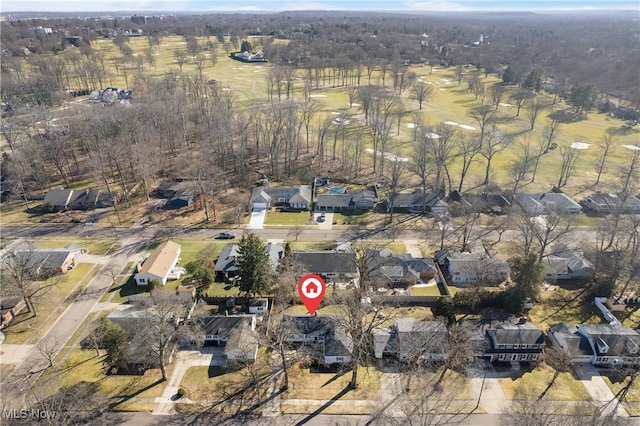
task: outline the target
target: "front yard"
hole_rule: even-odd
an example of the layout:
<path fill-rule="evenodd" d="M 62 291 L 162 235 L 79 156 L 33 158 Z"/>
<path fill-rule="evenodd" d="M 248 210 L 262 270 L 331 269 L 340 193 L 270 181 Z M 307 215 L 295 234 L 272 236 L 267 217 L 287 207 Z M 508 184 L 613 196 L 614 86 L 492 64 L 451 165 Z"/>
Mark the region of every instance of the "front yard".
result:
<path fill-rule="evenodd" d="M 300 212 L 267 212 L 264 224 L 267 225 L 285 225 L 289 226 L 302 225 L 309 225 L 310 216 L 308 211 L 304 211 Z"/>
<path fill-rule="evenodd" d="M 351 400 L 380 399 L 380 384 L 381 374 L 377 369 L 370 367 L 359 367 L 358 378 L 359 385 L 357 389 L 343 393 L 347 387 L 351 378 L 351 370 L 346 370 L 336 373 L 332 372 L 328 373 L 313 372 L 310 368 L 300 364 L 296 364 L 289 368 L 289 389 L 281 395 L 282 400 L 293 399 L 332 400 L 332 399 Z"/>
<path fill-rule="evenodd" d="M 553 368 L 542 365 L 532 369 L 523 370 L 513 373 L 515 375 L 510 378 L 503 378 L 499 379 L 501 385 L 507 399 L 511 400 L 518 399 L 538 399 L 551 382 L 554 372 Z M 589 401 L 591 398 L 585 387 L 579 380 L 575 379 L 571 373 L 560 373 L 552 386 L 545 395 L 545 400 L 560 401 Z"/>

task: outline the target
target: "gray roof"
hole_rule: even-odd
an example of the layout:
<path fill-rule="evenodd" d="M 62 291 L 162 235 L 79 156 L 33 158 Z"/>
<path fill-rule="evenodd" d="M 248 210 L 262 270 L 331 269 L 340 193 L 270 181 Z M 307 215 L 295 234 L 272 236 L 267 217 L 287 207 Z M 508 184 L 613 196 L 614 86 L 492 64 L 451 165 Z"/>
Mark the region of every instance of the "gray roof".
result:
<path fill-rule="evenodd" d="M 577 272 L 582 271 L 586 273 L 593 271 L 593 265 L 580 253 L 563 245 L 554 248 L 551 253 L 542 260 L 544 272 L 548 274 L 565 275 L 570 275 Z"/>
<path fill-rule="evenodd" d="M 504 344 L 508 345 L 519 344 L 528 344 L 526 345 L 540 344 L 544 344 L 544 335 L 542 331 L 530 323 L 519 324 L 509 323 L 502 323 L 493 328 L 487 329 L 487 334 L 495 339 L 495 344 Z"/>
<path fill-rule="evenodd" d="M 350 337 L 346 335 L 345 329 L 342 325 L 343 317 L 336 315 L 293 316 L 285 315 L 282 320 L 287 326 L 286 328 L 291 335 L 303 334 L 309 336 L 323 337 L 324 343 L 324 356 L 350 356 L 353 349 L 353 343 Z"/>
<path fill-rule="evenodd" d="M 624 199 L 615 194 L 597 192 L 584 198 L 580 203 L 582 205 L 587 209 L 595 210 L 596 211 L 606 213 L 614 212 L 618 210 L 622 213 L 635 213 L 640 211 L 640 199 L 633 196 L 630 196 Z"/>
<path fill-rule="evenodd" d="M 593 350 L 587 338 L 579 333 L 576 325 L 568 323 L 561 323 L 550 326 L 550 332 L 561 336 L 568 346 L 566 349 L 570 355 L 574 356 L 581 355 L 593 355 Z"/>
<path fill-rule="evenodd" d="M 565 194 L 561 193 L 547 192 L 549 193 L 542 193 L 526 194 L 524 193 L 516 194 L 515 197 L 518 202 L 529 214 L 541 209 L 546 213 L 550 213 L 554 211 L 566 212 L 569 211 L 580 211 L 582 207 Z"/>
<path fill-rule="evenodd" d="M 449 347 L 448 340 L 448 330 L 443 322 L 430 320 L 419 321 L 413 318 L 397 318 L 394 322 L 392 330 L 392 335 L 388 344 L 391 350 L 396 352 L 401 356 L 411 358 L 421 356 L 427 352 L 432 353 L 445 353 Z"/>
<path fill-rule="evenodd" d="M 232 244 L 224 247 L 221 252 L 216 262 L 214 270 L 217 272 L 227 272 L 236 271 L 237 269 L 235 262 L 240 253 L 239 252 L 239 246 L 236 244 Z M 276 269 L 284 252 L 281 243 L 267 243 L 265 250 L 269 258 L 269 262 L 273 270 Z"/>
<path fill-rule="evenodd" d="M 420 280 L 420 273 L 434 273 L 436 272 L 434 263 L 432 259 L 424 258 L 413 258 L 409 253 L 401 254 L 393 254 L 386 249 L 380 250 L 369 249 L 367 255 L 370 260 L 370 279 L 374 281 L 393 281 L 401 279 L 413 279 Z"/>
<path fill-rule="evenodd" d="M 640 340 L 640 335 L 635 330 L 621 324 L 598 324 L 594 325 L 589 324 L 580 326 L 579 330 L 588 333 L 596 344 L 595 348 L 597 356 L 603 355 L 612 356 L 624 356 L 628 355 L 635 356 L 639 356 Z M 598 342 L 604 342 L 610 349 L 605 353 L 599 351 Z"/>
<path fill-rule="evenodd" d="M 327 207 L 341 207 L 346 208 L 350 206 L 352 202 L 352 194 L 319 194 L 316 198 L 316 207 L 320 208 Z"/>
<path fill-rule="evenodd" d="M 491 258 L 484 254 L 480 253 L 458 252 L 452 252 L 445 256 L 444 261 L 449 267 L 451 273 L 460 272 L 464 272 L 472 274 L 486 274 L 491 275 L 506 274 L 510 274 L 510 268 L 507 262 L 501 259 Z"/>
<path fill-rule="evenodd" d="M 311 203 L 311 186 L 307 185 L 299 185 L 301 186 L 283 187 L 264 187 L 254 188 L 252 193 L 251 202 L 262 202 L 277 201 L 278 198 L 286 198 L 290 202 L 300 203 L 302 202 Z"/>
<path fill-rule="evenodd" d="M 333 250 L 325 251 L 296 251 L 292 252 L 292 257 L 295 262 L 303 265 L 308 273 L 324 274 L 325 273 L 336 273 L 355 274 L 357 271 L 355 254 L 351 252 L 340 252 Z"/>
<path fill-rule="evenodd" d="M 37 273 L 41 273 L 47 270 L 56 270 L 61 268 L 70 255 L 77 260 L 82 253 L 86 253 L 86 249 L 73 245 L 58 249 L 39 249 L 34 247 L 28 243 L 21 243 L 13 247 L 13 249 L 5 254 L 0 261 L 0 267 L 5 263 L 10 261 L 11 256 L 24 256 L 23 260 L 29 264 Z"/>
<path fill-rule="evenodd" d="M 432 207 L 437 204 L 447 205 L 444 201 L 437 203 L 442 200 L 442 195 L 433 193 L 427 193 L 415 192 L 408 194 L 404 193 L 396 194 L 393 200 L 394 206 L 400 208 L 404 206 L 422 206 L 425 202 L 427 207 Z M 389 202 L 388 198 L 386 202 Z"/>
<path fill-rule="evenodd" d="M 51 190 L 47 192 L 44 199 L 43 204 L 47 205 L 51 205 L 57 208 L 66 208 L 73 201 L 74 189 L 69 189 L 57 188 Z"/>

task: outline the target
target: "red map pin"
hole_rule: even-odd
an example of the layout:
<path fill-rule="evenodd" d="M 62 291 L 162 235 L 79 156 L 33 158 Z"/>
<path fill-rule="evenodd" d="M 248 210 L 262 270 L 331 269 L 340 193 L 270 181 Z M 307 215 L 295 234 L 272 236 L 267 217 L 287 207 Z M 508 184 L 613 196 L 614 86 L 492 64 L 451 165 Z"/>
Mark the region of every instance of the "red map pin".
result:
<path fill-rule="evenodd" d="M 326 291 L 326 285 L 324 281 L 320 276 L 313 274 L 307 274 L 300 279 L 298 283 L 298 293 L 301 300 L 311 315 L 315 313 L 322 301 Z"/>

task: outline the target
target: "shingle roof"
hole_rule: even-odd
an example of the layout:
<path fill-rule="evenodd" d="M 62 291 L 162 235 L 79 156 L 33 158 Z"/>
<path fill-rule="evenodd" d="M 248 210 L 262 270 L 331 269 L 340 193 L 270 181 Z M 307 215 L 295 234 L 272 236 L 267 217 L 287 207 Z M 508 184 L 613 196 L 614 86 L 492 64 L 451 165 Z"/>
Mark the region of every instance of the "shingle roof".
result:
<path fill-rule="evenodd" d="M 348 356 L 352 353 L 353 347 L 353 343 L 350 337 L 346 335 L 345 329 L 341 324 L 343 317 L 335 315 L 295 316 L 284 315 L 283 320 L 287 325 L 287 330 L 293 335 L 303 334 L 309 336 L 314 336 L 323 338 L 324 342 L 324 356 Z"/>
<path fill-rule="evenodd" d="M 593 265 L 580 253 L 565 246 L 558 246 L 553 249 L 551 254 L 543 258 L 543 265 L 545 273 L 561 274 L 565 274 L 569 275 L 574 272 L 586 270 L 593 271 Z"/>
<path fill-rule="evenodd" d="M 589 324 L 585 325 L 581 325 L 579 329 L 584 331 L 590 335 L 595 343 L 596 355 L 605 355 L 604 353 L 600 353 L 598 349 L 598 341 L 605 342 L 609 349 L 606 353 L 607 356 L 622 356 L 629 355 L 638 356 L 640 345 L 640 335 L 634 330 L 629 327 L 619 324 L 614 325 L 608 324 L 598 324 L 594 325 Z"/>
<path fill-rule="evenodd" d="M 292 260 L 305 266 L 308 273 L 316 273 L 320 274 L 327 273 L 348 273 L 352 274 L 357 272 L 355 254 L 351 252 L 339 252 L 332 250 L 326 251 L 294 251 L 292 254 Z"/>
<path fill-rule="evenodd" d="M 526 194 L 522 193 L 515 196 L 518 202 L 530 213 L 543 208 L 545 212 L 549 213 L 554 210 L 567 211 L 578 211 L 582 209 L 580 205 L 574 201 L 564 193 L 559 193 L 550 192 L 546 193 L 542 193 Z"/>
<path fill-rule="evenodd" d="M 251 202 L 265 202 L 272 201 L 279 198 L 285 198 L 288 200 L 295 200 L 292 202 L 299 202 L 304 201 L 310 204 L 311 200 L 311 187 L 308 185 L 299 185 L 301 186 L 283 187 L 267 187 L 254 188 L 252 193 Z"/>
<path fill-rule="evenodd" d="M 398 207 L 405 206 L 421 206 L 424 201 L 427 207 L 431 207 L 441 201 L 442 196 L 440 194 L 430 193 L 412 193 L 408 194 L 404 193 L 399 193 L 401 194 L 396 194 L 393 200 L 394 206 Z M 443 200 L 442 203 L 446 204 Z"/>
<path fill-rule="evenodd" d="M 319 194 L 316 198 L 316 206 L 320 208 L 327 207 L 349 207 L 352 201 L 352 194 Z"/>
<path fill-rule="evenodd" d="M 138 274 L 147 273 L 163 277 L 167 275 L 180 252 L 180 245 L 171 241 L 166 241 L 158 246 L 144 262 Z"/>
<path fill-rule="evenodd" d="M 492 329 L 487 329 L 487 334 L 494 337 L 496 344 L 504 344 L 508 345 L 517 344 L 528 344 L 526 345 L 540 344 L 544 344 L 544 336 L 541 330 L 529 323 L 520 324 L 506 323 L 502 323 Z"/>
<path fill-rule="evenodd" d="M 579 355 L 593 355 L 593 350 L 587 338 L 579 333 L 578 332 L 578 327 L 575 325 L 567 323 L 561 323 L 550 326 L 550 332 L 563 336 L 562 337 L 568 346 L 566 349 L 570 355 L 574 356 Z"/>

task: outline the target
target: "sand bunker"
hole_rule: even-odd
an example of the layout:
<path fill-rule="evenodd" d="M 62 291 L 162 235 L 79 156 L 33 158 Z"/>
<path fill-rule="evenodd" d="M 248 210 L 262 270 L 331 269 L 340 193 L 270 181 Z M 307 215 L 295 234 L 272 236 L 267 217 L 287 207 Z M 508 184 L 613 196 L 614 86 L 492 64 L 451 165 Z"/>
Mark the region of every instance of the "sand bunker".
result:
<path fill-rule="evenodd" d="M 460 124 L 454 121 L 447 121 L 445 122 L 444 123 L 444 124 L 449 125 L 459 126 L 457 125 Z"/>
<path fill-rule="evenodd" d="M 407 128 L 412 129 L 414 129 L 416 127 L 415 123 L 408 123 L 407 126 Z"/>
<path fill-rule="evenodd" d="M 472 126 L 464 124 L 459 124 L 459 128 L 460 127 L 466 130 L 476 130 L 476 128 Z"/>
<path fill-rule="evenodd" d="M 585 150 L 589 148 L 590 146 L 590 144 L 581 142 L 575 142 L 570 145 L 571 148 L 581 150 Z"/>
<path fill-rule="evenodd" d="M 640 146 L 630 145 L 621 145 L 624 147 L 631 150 L 640 150 Z"/>
<path fill-rule="evenodd" d="M 500 102 L 498 105 L 500 106 L 507 107 L 513 107 L 513 105 L 512 104 Z"/>
<path fill-rule="evenodd" d="M 439 139 L 440 137 L 440 135 L 436 133 L 432 132 L 428 132 L 427 131 L 426 136 L 432 139 Z"/>
<path fill-rule="evenodd" d="M 437 89 L 440 91 L 445 91 L 448 89 L 442 88 Z"/>
<path fill-rule="evenodd" d="M 351 106 L 354 107 L 359 107 L 362 105 L 358 103 L 352 103 Z"/>
<path fill-rule="evenodd" d="M 310 95 L 309 96 L 309 97 L 314 98 L 323 98 L 328 96 L 321 94 L 312 94 Z"/>
<path fill-rule="evenodd" d="M 378 150 L 378 154 L 382 154 L 386 158 L 392 161 L 407 162 L 408 158 L 403 157 L 399 157 L 387 152 L 382 153 Z M 372 154 L 374 153 L 374 149 L 365 149 L 368 153 Z"/>

